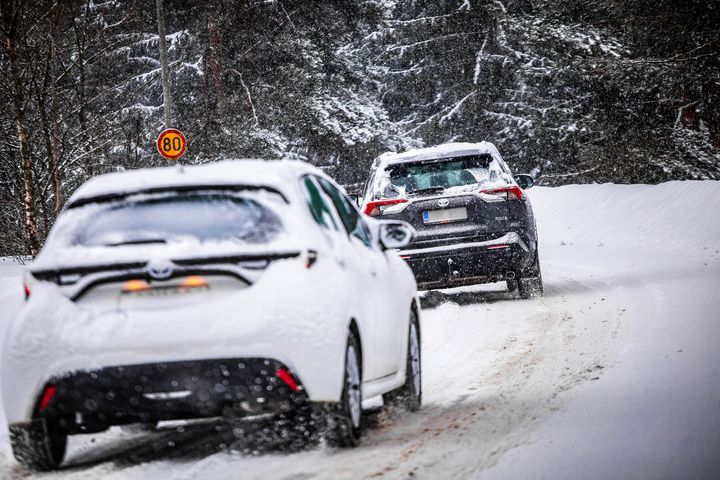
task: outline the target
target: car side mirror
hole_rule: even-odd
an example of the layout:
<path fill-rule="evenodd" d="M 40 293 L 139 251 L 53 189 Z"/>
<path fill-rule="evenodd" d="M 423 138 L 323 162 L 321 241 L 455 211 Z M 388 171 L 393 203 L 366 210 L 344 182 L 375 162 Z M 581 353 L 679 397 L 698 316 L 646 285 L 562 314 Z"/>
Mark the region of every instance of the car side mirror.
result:
<path fill-rule="evenodd" d="M 416 235 L 416 231 L 411 225 L 404 221 L 388 220 L 379 220 L 379 239 L 381 244 L 384 249 L 398 249 L 409 245 Z"/>
<path fill-rule="evenodd" d="M 514 177 L 516 182 L 521 189 L 525 190 L 531 188 L 534 184 L 534 179 L 531 175 L 525 174 L 519 174 Z"/>

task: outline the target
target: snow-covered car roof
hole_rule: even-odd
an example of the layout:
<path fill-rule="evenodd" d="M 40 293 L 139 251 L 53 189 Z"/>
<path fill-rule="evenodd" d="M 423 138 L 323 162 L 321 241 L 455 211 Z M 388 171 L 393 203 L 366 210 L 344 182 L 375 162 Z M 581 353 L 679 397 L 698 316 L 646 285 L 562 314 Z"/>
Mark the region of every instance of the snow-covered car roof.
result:
<path fill-rule="evenodd" d="M 408 162 L 463 156 L 483 154 L 489 154 L 501 158 L 499 153 L 494 144 L 485 141 L 477 143 L 469 143 L 465 142 L 449 143 L 431 147 L 411 150 L 399 154 L 388 153 L 379 157 L 379 166 L 385 166 Z"/>
<path fill-rule="evenodd" d="M 206 186 L 210 187 L 235 185 L 242 186 L 261 186 L 282 193 L 287 190 L 287 185 L 304 172 L 324 175 L 322 171 L 304 162 L 289 160 L 265 160 L 243 159 L 241 160 L 226 160 L 195 166 L 178 166 L 140 169 L 97 176 L 80 186 L 70 198 L 67 204 L 68 209 L 98 198 L 176 188 Z"/>

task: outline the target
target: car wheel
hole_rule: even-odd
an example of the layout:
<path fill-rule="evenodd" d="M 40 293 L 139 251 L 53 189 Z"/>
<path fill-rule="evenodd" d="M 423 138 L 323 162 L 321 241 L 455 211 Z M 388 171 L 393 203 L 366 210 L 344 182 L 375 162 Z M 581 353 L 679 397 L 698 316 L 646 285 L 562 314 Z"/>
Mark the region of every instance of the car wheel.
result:
<path fill-rule="evenodd" d="M 354 334 L 349 333 L 345 356 L 344 383 L 340 402 L 329 407 L 329 411 L 327 415 L 327 425 L 326 438 L 329 445 L 336 447 L 353 447 L 358 445 L 361 435 L 362 393 L 361 389 L 362 379 L 362 372 L 359 342 Z"/>
<path fill-rule="evenodd" d="M 410 322 L 406 366 L 406 376 L 405 383 L 399 388 L 383 395 L 383 400 L 386 405 L 402 407 L 410 411 L 415 411 L 420 408 L 422 401 L 422 375 L 421 352 L 420 333 L 416 313 L 412 310 Z"/>
<path fill-rule="evenodd" d="M 10 438 L 14 456 L 20 464 L 30 469 L 38 471 L 48 471 L 56 469 L 60 466 L 65 455 L 67 444 L 67 434 L 53 423 L 47 424 L 43 422 L 33 424 L 27 427 L 10 427 Z"/>
<path fill-rule="evenodd" d="M 542 295 L 543 291 L 543 285 L 538 253 L 536 249 L 535 258 L 532 266 L 524 271 L 520 272 L 519 278 L 517 280 L 518 291 L 521 298 L 528 299 Z"/>

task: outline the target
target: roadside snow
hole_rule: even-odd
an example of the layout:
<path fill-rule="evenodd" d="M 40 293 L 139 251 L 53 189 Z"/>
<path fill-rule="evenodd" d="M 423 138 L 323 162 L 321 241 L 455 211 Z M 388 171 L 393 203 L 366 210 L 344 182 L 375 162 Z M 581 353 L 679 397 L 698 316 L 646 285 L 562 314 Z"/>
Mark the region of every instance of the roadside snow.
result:
<path fill-rule="evenodd" d="M 598 296 L 607 297 L 622 292 L 629 299 L 619 314 L 627 339 L 616 364 L 597 382 L 592 382 L 568 396 L 567 405 L 525 438 L 525 445 L 506 454 L 496 467 L 479 474 L 478 479 L 527 478 L 642 478 L 665 479 L 688 478 L 718 478 L 720 474 L 720 324 L 718 314 L 720 307 L 720 182 L 674 182 L 657 186 L 624 186 L 566 187 L 561 190 L 567 207 L 560 209 L 551 193 L 543 189 L 535 200 L 539 211 L 556 210 L 556 216 L 542 215 L 538 221 L 541 237 L 555 236 L 557 243 L 543 246 L 544 257 L 568 265 L 602 265 L 602 269 L 587 282 L 613 284 L 613 289 L 594 288 Z M 583 208 L 566 208 L 580 204 Z"/>
<path fill-rule="evenodd" d="M 367 433 L 359 449 L 338 451 L 322 448 L 291 454 L 260 448 L 236 438 L 214 425 L 180 429 L 163 428 L 158 432 L 131 436 L 115 430 L 94 437 L 72 437 L 69 460 L 74 467 L 42 478 L 94 478 L 135 479 L 161 477 L 169 479 L 240 478 L 476 478 L 716 478 L 720 446 L 720 361 L 718 312 L 720 308 L 720 182 L 673 182 L 656 186 L 589 185 L 530 189 L 539 227 L 541 264 L 547 293 L 542 298 L 523 302 L 491 287 L 459 289 L 426 294 L 423 322 L 424 407 L 418 414 L 383 412 L 366 415 Z M 1 319 L 18 307 L 22 289 L 11 268 L 0 284 Z M 26 476 L 8 457 L 0 461 L 0 471 Z M 7 452 L 6 437 L 2 435 L 3 451 Z"/>

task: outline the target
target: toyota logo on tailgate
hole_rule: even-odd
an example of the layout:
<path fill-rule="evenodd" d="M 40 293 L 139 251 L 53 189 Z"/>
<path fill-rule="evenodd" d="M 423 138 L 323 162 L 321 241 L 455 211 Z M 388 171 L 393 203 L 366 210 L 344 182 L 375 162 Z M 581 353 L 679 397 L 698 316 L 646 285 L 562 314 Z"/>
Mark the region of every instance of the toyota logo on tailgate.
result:
<path fill-rule="evenodd" d="M 438 202 L 439 207 L 447 207 L 449 204 L 449 200 L 447 199 L 440 199 Z"/>
<path fill-rule="evenodd" d="M 162 280 L 167 279 L 171 277 L 174 271 L 173 265 L 169 261 L 165 260 L 154 260 L 156 261 L 151 261 L 148 267 L 148 275 L 152 278 L 158 280 Z"/>

